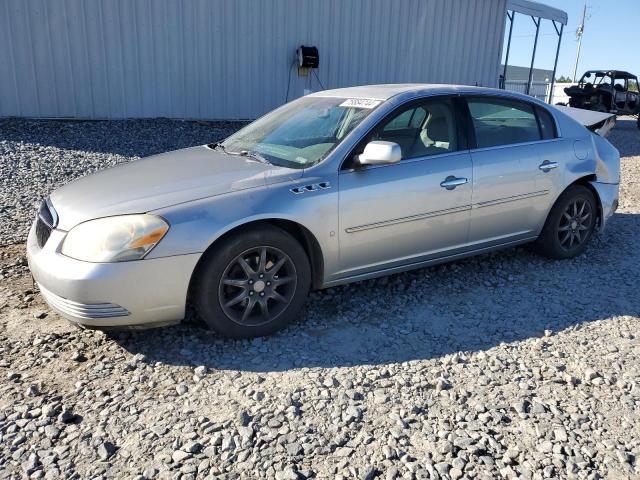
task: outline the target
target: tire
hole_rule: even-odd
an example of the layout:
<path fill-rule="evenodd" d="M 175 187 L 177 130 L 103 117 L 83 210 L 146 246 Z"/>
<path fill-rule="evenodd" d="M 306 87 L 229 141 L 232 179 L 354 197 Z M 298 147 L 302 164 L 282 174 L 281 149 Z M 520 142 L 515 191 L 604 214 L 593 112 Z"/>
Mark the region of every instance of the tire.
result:
<path fill-rule="evenodd" d="M 311 285 L 311 272 L 309 260 L 304 250 L 294 237 L 280 228 L 267 224 L 241 230 L 223 240 L 207 253 L 197 270 L 193 290 L 193 301 L 196 311 L 208 326 L 223 336 L 234 338 L 251 338 L 271 334 L 283 328 L 297 317 L 306 300 Z"/>
<path fill-rule="evenodd" d="M 596 201 L 594 195 L 587 187 L 580 185 L 572 185 L 562 193 L 550 211 L 542 231 L 535 245 L 537 252 L 554 259 L 568 259 L 581 255 L 586 249 L 595 231 L 598 213 Z"/>

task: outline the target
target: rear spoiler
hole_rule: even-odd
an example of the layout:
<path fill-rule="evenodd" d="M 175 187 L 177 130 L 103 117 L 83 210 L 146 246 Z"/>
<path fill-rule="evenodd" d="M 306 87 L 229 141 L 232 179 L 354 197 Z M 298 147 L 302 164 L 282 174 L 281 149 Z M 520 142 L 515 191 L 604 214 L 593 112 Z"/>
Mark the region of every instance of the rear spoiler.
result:
<path fill-rule="evenodd" d="M 565 106 L 554 106 L 559 110 L 579 123 L 583 125 L 588 129 L 604 138 L 616 124 L 616 115 L 611 113 L 594 111 L 574 108 Z"/>

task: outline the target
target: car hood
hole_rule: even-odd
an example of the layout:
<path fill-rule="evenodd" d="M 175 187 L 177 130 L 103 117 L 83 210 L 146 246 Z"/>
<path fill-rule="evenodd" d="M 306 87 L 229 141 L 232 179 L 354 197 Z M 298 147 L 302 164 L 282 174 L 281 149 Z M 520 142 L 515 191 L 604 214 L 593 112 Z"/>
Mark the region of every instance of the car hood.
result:
<path fill-rule="evenodd" d="M 177 204 L 244 189 L 254 188 L 295 179 L 302 175 L 302 170 L 286 168 L 262 163 L 246 157 L 225 154 L 205 146 L 199 146 L 153 156 L 114 167 L 76 180 L 51 193 L 51 201 L 59 216 L 58 228 L 68 230 L 79 223 L 93 218 L 134 213 L 142 213 Z"/>

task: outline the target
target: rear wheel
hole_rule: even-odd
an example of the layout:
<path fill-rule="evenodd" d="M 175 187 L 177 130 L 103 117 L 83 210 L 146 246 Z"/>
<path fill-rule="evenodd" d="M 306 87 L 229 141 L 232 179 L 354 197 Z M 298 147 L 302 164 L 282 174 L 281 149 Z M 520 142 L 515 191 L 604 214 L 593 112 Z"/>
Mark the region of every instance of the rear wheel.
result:
<path fill-rule="evenodd" d="M 296 318 L 306 299 L 310 286 L 311 275 L 309 261 L 303 248 L 289 233 L 271 225 L 261 225 L 240 232 L 224 240 L 210 252 L 199 267 L 194 292 L 194 303 L 199 314 L 210 327 L 225 336 L 235 338 L 247 338 L 271 334 L 282 328 Z"/>
<path fill-rule="evenodd" d="M 581 185 L 572 185 L 558 199 L 551 210 L 536 245 L 541 253 L 549 257 L 557 259 L 564 259 L 576 257 L 584 252 L 595 231 L 597 218 L 597 208 L 595 199 L 593 194 L 588 188 Z"/>

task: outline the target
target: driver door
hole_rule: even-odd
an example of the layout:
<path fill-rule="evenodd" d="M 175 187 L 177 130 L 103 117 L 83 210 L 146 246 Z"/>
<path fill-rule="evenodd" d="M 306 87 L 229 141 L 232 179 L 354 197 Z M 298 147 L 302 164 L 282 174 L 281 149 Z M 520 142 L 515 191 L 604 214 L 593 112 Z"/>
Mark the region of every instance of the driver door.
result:
<path fill-rule="evenodd" d="M 458 123 L 456 108 L 450 98 L 417 101 L 400 108 L 384 120 L 361 143 L 354 153 L 360 153 L 368 141 L 381 140 L 399 143 L 403 157 L 399 163 L 355 168 L 347 163 L 339 175 L 339 209 L 340 269 L 336 278 L 350 277 L 417 263 L 463 249 L 468 238 L 472 192 L 472 165 L 466 142 Z M 456 178 L 458 185 L 453 186 L 442 183 Z"/>

